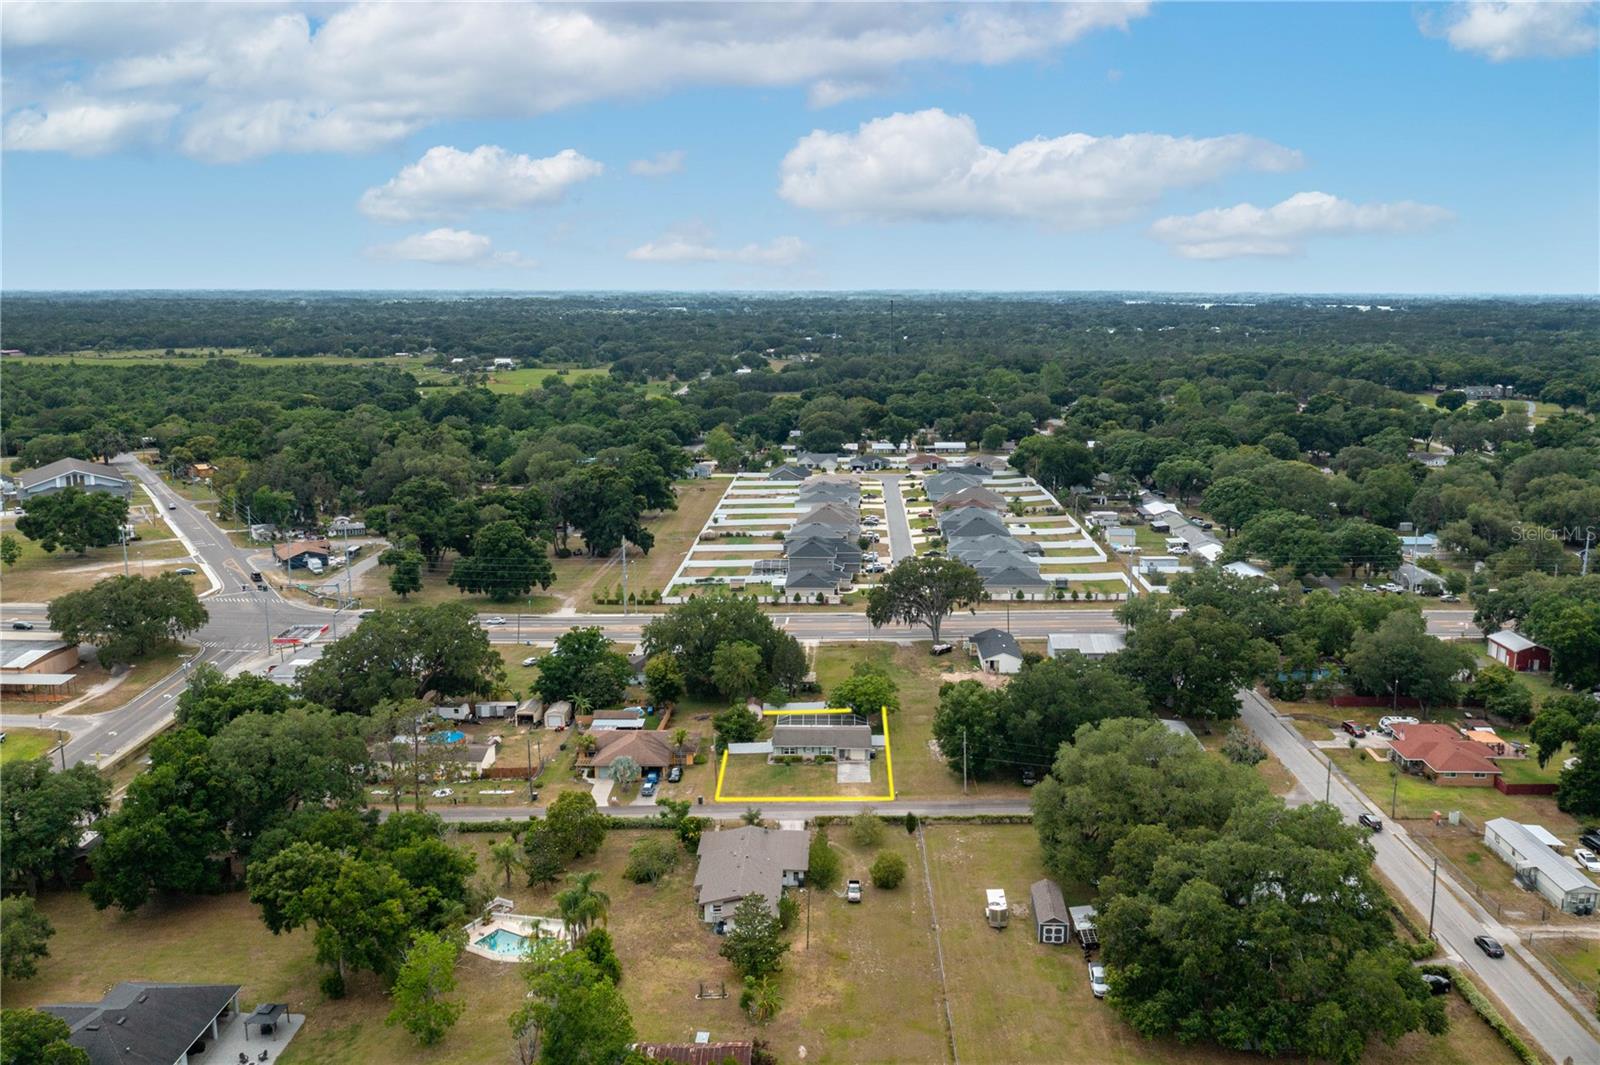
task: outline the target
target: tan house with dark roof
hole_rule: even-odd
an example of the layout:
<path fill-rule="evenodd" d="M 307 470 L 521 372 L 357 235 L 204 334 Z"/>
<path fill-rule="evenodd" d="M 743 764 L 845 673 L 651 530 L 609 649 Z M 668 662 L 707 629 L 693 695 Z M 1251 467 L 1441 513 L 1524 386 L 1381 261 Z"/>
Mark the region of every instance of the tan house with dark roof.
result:
<path fill-rule="evenodd" d="M 617 759 L 625 756 L 631 759 L 643 773 L 655 770 L 663 772 L 673 764 L 681 764 L 682 759 L 675 753 L 669 740 L 657 730 L 637 730 L 633 731 L 612 731 L 592 733 L 598 743 L 593 755 L 577 754 L 576 766 L 588 779 L 609 779 L 612 766 Z"/>

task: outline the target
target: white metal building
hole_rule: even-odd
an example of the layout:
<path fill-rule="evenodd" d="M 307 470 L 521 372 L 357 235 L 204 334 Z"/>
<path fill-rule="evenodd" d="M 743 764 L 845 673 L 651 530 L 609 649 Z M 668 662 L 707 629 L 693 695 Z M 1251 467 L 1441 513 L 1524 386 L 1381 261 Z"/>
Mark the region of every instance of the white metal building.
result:
<path fill-rule="evenodd" d="M 1580 916 L 1592 916 L 1600 902 L 1600 889 L 1570 861 L 1546 842 L 1550 835 L 1542 829 L 1537 834 L 1532 829 L 1539 826 L 1528 826 L 1506 818 L 1495 818 L 1485 824 L 1484 843 L 1510 866 L 1519 885 L 1538 893 L 1562 911 Z"/>

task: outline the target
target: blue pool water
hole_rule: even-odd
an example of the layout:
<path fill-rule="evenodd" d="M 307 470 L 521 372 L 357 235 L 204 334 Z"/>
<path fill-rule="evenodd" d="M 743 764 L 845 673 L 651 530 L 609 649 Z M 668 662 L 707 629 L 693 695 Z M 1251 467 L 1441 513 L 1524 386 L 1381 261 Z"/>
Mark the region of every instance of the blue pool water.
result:
<path fill-rule="evenodd" d="M 528 937 L 503 929 L 497 929 L 477 941 L 476 945 L 485 949 L 494 954 L 507 957 L 519 957 L 528 950 Z"/>
<path fill-rule="evenodd" d="M 466 738 L 466 734 L 458 730 L 448 730 L 450 731 L 431 733 L 426 738 L 426 742 L 441 744 L 453 744 L 463 742 Z"/>

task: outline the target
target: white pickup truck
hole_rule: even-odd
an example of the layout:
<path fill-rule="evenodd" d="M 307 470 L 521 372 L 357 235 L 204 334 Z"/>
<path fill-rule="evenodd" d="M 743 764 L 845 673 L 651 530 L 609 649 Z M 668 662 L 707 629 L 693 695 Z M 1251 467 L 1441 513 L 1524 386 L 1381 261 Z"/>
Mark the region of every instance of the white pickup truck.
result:
<path fill-rule="evenodd" d="M 859 880 L 851 879 L 847 883 L 846 899 L 848 903 L 860 903 L 862 900 L 862 886 Z"/>

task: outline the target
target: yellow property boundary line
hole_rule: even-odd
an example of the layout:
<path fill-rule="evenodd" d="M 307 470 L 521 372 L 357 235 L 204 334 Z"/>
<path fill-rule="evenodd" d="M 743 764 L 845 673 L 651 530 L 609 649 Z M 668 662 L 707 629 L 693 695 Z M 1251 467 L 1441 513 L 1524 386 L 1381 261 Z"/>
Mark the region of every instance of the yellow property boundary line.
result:
<path fill-rule="evenodd" d="M 875 796 L 846 796 L 832 795 L 810 796 L 750 796 L 724 795 L 723 787 L 729 751 L 724 749 L 719 764 L 714 800 L 718 803 L 807 803 L 830 802 L 867 803 L 894 801 L 895 795 L 889 720 L 889 714 L 886 707 L 879 712 L 883 722 L 884 754 L 888 786 L 888 794 Z M 850 713 L 855 711 L 844 708 L 816 710 L 780 710 L 764 711 L 763 716 L 808 715 Z"/>

